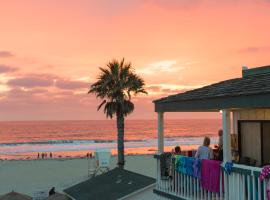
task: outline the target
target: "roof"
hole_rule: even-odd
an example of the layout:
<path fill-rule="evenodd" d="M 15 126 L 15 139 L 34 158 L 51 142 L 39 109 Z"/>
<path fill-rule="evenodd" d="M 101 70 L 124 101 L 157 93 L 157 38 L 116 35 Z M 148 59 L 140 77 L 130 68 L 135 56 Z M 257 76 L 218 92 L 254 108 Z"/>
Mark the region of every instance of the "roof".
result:
<path fill-rule="evenodd" d="M 112 200 L 121 198 L 131 193 L 135 192 L 155 183 L 155 179 L 139 174 L 129 171 L 117 168 L 103 174 L 93 178 L 89 179 L 88 180 L 66 189 L 64 191 L 69 195 L 77 200 L 108 200 L 108 199 Z"/>
<path fill-rule="evenodd" d="M 261 108 L 270 107 L 269 98 L 268 102 L 264 99 L 270 97 L 270 66 L 262 66 L 264 67 L 243 70 L 243 77 L 239 78 L 232 79 L 220 82 L 197 89 L 173 95 L 163 98 L 154 101 L 156 111 L 175 111 L 210 110 L 218 110 L 228 108 L 241 108 L 245 107 L 256 108 Z M 189 106 L 193 103 L 193 108 Z"/>
<path fill-rule="evenodd" d="M 71 198 L 64 194 L 58 193 L 56 193 L 52 195 L 45 199 L 46 200 L 73 200 Z"/>
<path fill-rule="evenodd" d="M 12 191 L 12 192 L 5 194 L 1 196 L 0 195 L 0 200 L 30 200 L 33 198 L 29 196 L 24 194 L 19 193 Z"/>

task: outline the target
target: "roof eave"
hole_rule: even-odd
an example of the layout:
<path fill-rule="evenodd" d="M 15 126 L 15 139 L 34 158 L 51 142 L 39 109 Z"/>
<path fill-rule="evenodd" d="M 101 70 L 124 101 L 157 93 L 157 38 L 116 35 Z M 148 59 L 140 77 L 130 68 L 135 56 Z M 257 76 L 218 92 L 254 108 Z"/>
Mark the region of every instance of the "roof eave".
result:
<path fill-rule="evenodd" d="M 247 108 L 245 109 L 252 108 L 270 108 L 270 93 L 265 93 L 261 94 L 243 95 L 237 96 L 217 97 L 213 98 L 203 99 L 197 99 L 180 101 L 162 102 L 156 102 L 155 105 L 155 112 L 215 112 L 224 109 L 228 109 L 241 108 L 239 109 Z"/>

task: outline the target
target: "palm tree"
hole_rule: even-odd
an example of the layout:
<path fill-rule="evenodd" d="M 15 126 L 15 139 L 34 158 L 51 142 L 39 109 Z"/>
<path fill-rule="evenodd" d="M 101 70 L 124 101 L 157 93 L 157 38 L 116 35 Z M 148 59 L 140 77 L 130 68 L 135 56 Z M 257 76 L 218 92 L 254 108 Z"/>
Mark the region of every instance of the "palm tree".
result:
<path fill-rule="evenodd" d="M 117 133 L 118 151 L 118 164 L 119 168 L 124 168 L 125 161 L 124 156 L 124 119 L 128 114 L 132 113 L 134 109 L 134 105 L 131 101 L 131 96 L 136 95 L 140 93 L 147 93 L 144 87 L 145 85 L 144 80 L 139 76 L 135 73 L 130 63 L 125 62 L 124 57 L 120 62 L 116 60 L 113 60 L 108 63 L 106 67 L 98 69 L 101 71 L 96 82 L 91 85 L 88 93 L 92 93 L 102 100 L 101 104 L 97 107 L 99 111 L 101 107 L 104 107 L 104 112 L 107 118 L 113 118 L 113 116 L 116 116 L 118 135 Z"/>

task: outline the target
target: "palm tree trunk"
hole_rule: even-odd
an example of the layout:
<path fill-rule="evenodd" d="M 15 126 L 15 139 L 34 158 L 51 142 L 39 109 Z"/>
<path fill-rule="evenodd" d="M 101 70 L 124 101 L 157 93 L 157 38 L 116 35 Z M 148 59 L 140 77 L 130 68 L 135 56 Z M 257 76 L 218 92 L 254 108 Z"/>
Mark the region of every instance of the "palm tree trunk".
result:
<path fill-rule="evenodd" d="M 124 158 L 124 118 L 123 114 L 117 114 L 117 127 L 118 133 L 117 137 L 118 143 L 117 142 L 118 146 L 118 167 L 122 169 L 124 168 L 125 161 Z"/>

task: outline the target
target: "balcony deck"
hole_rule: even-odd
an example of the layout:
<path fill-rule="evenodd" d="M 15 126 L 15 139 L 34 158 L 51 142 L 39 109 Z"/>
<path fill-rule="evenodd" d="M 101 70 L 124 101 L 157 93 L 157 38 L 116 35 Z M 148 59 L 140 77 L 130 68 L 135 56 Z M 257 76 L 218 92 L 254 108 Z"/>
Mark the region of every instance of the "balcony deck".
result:
<path fill-rule="evenodd" d="M 265 181 L 260 181 L 259 177 L 261 168 L 235 164 L 230 175 L 226 174 L 223 169 L 222 171 L 224 178 L 224 182 L 221 177 L 220 184 L 220 193 L 215 193 L 204 190 L 201 186 L 200 181 L 196 178 L 175 171 L 172 177 L 167 179 L 162 179 L 160 172 L 160 162 L 158 154 L 156 157 L 157 159 L 157 183 L 154 192 L 158 197 L 158 198 L 163 200 L 167 199 L 182 200 L 198 200 L 196 199 L 205 200 L 224 200 L 222 199 L 231 200 L 267 200 L 267 188 L 270 184 L 269 176 Z M 222 181 L 224 184 L 224 191 L 222 188 Z"/>

